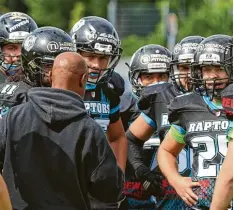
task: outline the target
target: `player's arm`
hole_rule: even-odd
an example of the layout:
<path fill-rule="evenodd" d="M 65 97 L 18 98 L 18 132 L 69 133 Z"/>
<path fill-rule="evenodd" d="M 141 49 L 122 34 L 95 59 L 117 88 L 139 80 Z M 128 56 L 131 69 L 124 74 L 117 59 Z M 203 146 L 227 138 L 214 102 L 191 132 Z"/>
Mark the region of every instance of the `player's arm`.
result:
<path fill-rule="evenodd" d="M 228 146 L 228 149 L 227 154 L 224 161 L 221 169 L 217 178 L 217 179 L 213 196 L 210 210 L 226 210 L 230 204 L 231 201 L 233 197 L 233 140 L 231 140 Z"/>
<path fill-rule="evenodd" d="M 1 175 L 0 176 L 0 209 L 8 210 L 12 210 L 12 208 L 8 192 L 7 187 Z"/>
<path fill-rule="evenodd" d="M 135 171 L 135 173 L 136 177 L 140 180 L 143 185 L 143 186 L 148 193 L 154 195 L 161 194 L 162 190 L 161 189 L 161 176 L 154 171 L 150 171 L 150 169 L 144 164 L 143 157 L 143 146 L 145 141 L 149 139 L 155 130 L 155 127 L 153 127 L 146 122 L 146 116 L 142 113 L 130 126 L 129 130 L 126 133 L 128 141 L 128 160 L 131 165 Z"/>
<path fill-rule="evenodd" d="M 117 121 L 112 123 L 108 126 L 107 133 L 106 133 L 111 147 L 114 153 L 117 160 L 117 162 L 120 168 L 121 168 L 124 172 L 126 167 L 127 153 L 127 141 L 126 137 L 122 123 L 121 119 L 119 118 Z"/>
<path fill-rule="evenodd" d="M 198 182 L 192 182 L 191 178 L 189 177 L 183 177 L 179 174 L 178 170 L 177 157 L 185 145 L 184 139 L 184 135 L 185 131 L 180 127 L 178 126 L 172 125 L 165 138 L 161 144 L 158 150 L 158 153 L 157 158 L 159 166 L 162 172 L 168 180 L 169 184 L 173 186 L 177 193 L 183 200 L 185 202 L 189 205 L 191 206 L 195 204 L 198 199 L 198 197 L 193 193 L 192 188 L 193 187 L 200 186 Z"/>

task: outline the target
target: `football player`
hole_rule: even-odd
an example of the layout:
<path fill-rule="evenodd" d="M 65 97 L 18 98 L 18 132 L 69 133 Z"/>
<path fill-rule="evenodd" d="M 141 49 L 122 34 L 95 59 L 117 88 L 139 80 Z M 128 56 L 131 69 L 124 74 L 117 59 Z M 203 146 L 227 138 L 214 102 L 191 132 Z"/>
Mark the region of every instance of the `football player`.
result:
<path fill-rule="evenodd" d="M 230 84 L 229 86 L 222 91 L 222 104 L 224 109 L 226 113 L 226 115 L 229 120 L 229 127 L 227 133 L 227 138 L 229 142 L 228 147 L 228 151 L 217 179 L 211 205 L 211 210 L 224 210 L 228 208 L 233 197 L 233 84 Z M 224 59 L 225 64 L 225 68 L 233 68 L 233 56 L 232 56 L 228 59 Z M 232 54 L 233 47 L 233 44 L 231 43 L 226 50 L 230 50 Z"/>
<path fill-rule="evenodd" d="M 227 144 L 225 140 L 225 134 L 228 124 L 226 116 L 221 112 L 222 108 L 220 101 L 220 92 L 231 82 L 232 78 L 231 70 L 224 67 L 224 55 L 230 58 L 230 51 L 225 52 L 225 48 L 231 41 L 231 37 L 226 35 L 214 35 L 204 39 L 198 46 L 194 56 L 194 60 L 191 71 L 191 84 L 195 86 L 193 90 L 197 93 L 190 93 L 178 96 L 171 102 L 169 109 L 169 121 L 172 125 L 164 140 L 159 148 L 158 157 L 159 166 L 161 170 L 183 201 L 185 202 L 176 208 L 179 209 L 209 209 L 214 188 L 215 181 L 221 165 L 226 154 L 227 148 Z M 176 158 L 186 144 L 193 150 L 193 164 L 191 177 L 182 177 L 178 172 L 178 167 Z"/>
<path fill-rule="evenodd" d="M 141 95 L 138 105 L 139 110 L 142 111 L 141 115 L 131 124 L 127 134 L 129 145 L 129 150 L 128 159 L 130 164 L 126 172 L 125 194 L 128 196 L 128 209 L 134 209 L 138 208 L 145 209 L 155 209 L 155 201 L 151 197 L 152 194 L 160 193 L 160 186 L 159 181 L 161 180 L 159 175 L 155 172 L 150 171 L 151 164 L 155 165 L 153 160 L 156 147 L 155 141 L 153 146 L 146 150 L 144 154 L 142 149 L 144 142 L 149 139 L 156 129 L 156 123 L 151 118 L 147 116 L 147 111 L 151 109 L 151 102 L 154 104 L 157 87 L 161 88 L 163 84 L 167 84 L 169 77 L 169 66 L 171 57 L 171 53 L 167 49 L 159 45 L 151 44 L 142 47 L 135 52 L 131 59 L 129 66 L 129 79 L 133 88 L 133 93 L 139 97 Z M 148 133 L 148 137 L 144 140 L 139 140 L 134 135 L 136 129 L 137 131 L 136 136 L 139 133 Z M 159 97 L 162 103 L 164 102 L 164 98 L 160 96 Z M 139 123 L 139 119 L 143 118 L 143 122 Z M 135 129 L 132 134 L 132 128 Z M 154 114 L 151 111 L 150 114 Z"/>
<path fill-rule="evenodd" d="M 119 114 L 120 92 L 117 87 L 110 82 L 114 69 L 118 63 L 122 53 L 122 50 L 120 46 L 120 41 L 116 30 L 110 22 L 103 18 L 95 16 L 89 16 L 81 19 L 73 26 L 70 33 L 77 48 L 77 52 L 81 54 L 88 64 L 89 71 L 84 100 L 86 108 L 91 117 L 99 123 L 103 129 L 105 131 L 118 163 L 122 170 L 125 171 L 127 152 L 127 141 L 121 119 Z"/>
<path fill-rule="evenodd" d="M 7 78 L 7 81 L 19 81 L 21 78 L 21 73 L 22 71 L 20 61 L 21 49 L 21 45 L 24 39 L 28 34 L 37 29 L 37 25 L 31 17 L 26 14 L 19 12 L 10 12 L 5 14 L 0 17 L 0 64 L 1 62 L 0 69 L 0 83 L 4 83 Z"/>

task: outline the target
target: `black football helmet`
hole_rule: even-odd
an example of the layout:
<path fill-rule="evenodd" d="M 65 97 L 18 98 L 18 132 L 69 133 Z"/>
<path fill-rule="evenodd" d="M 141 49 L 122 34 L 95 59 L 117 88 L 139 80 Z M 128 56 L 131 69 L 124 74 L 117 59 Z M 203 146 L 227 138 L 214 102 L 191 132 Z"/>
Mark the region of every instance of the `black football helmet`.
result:
<path fill-rule="evenodd" d="M 19 74 L 20 66 L 20 59 L 18 59 L 18 61 L 14 63 L 8 63 L 4 62 L 4 58 L 5 56 L 10 57 L 12 57 L 12 55 L 6 54 L 3 53 L 2 48 L 3 46 L 11 43 L 14 44 L 22 44 L 23 41 L 26 36 L 33 31 L 38 28 L 36 23 L 31 17 L 24 13 L 18 12 L 10 12 L 5 14 L 0 17 L 0 40 L 1 56 L 0 54 L 1 60 L 1 70 L 7 75 L 5 76 L 14 77 L 16 73 Z"/>
<path fill-rule="evenodd" d="M 178 91 L 184 93 L 188 92 L 192 90 L 192 86 L 189 82 L 190 78 L 190 71 L 189 73 L 181 72 L 178 67 L 178 65 L 183 65 L 190 66 L 190 65 L 194 60 L 194 54 L 196 49 L 199 44 L 204 38 L 205 37 L 197 36 L 190 36 L 183 38 L 181 41 L 176 44 L 173 50 L 172 55 L 172 60 L 170 66 L 170 77 L 174 85 Z M 182 80 L 183 79 L 187 81 L 187 87 L 181 83 L 183 83 Z"/>
<path fill-rule="evenodd" d="M 220 97 L 221 91 L 225 88 L 218 88 L 225 84 L 225 87 L 232 82 L 233 77 L 232 74 L 232 51 L 230 46 L 232 45 L 232 37 L 227 35 L 219 34 L 218 35 L 214 35 L 206 38 L 201 42 L 197 48 L 196 53 L 195 51 L 194 61 L 191 65 L 191 80 L 194 85 L 194 91 L 204 96 L 209 96 L 211 101 L 215 97 Z M 211 66 L 218 67 L 222 70 L 226 72 L 228 76 L 225 78 L 210 78 L 204 79 L 203 76 L 202 67 L 206 66 Z"/>
<path fill-rule="evenodd" d="M 91 68 L 100 72 L 98 76 L 97 79 L 88 78 L 88 83 L 94 84 L 107 82 L 110 78 L 114 69 L 118 63 L 122 53 L 122 50 L 120 46 L 120 42 L 118 34 L 113 26 L 110 22 L 103 18 L 95 16 L 89 16 L 83 18 L 76 23 L 72 28 L 70 34 L 73 40 L 76 45 L 78 52 L 82 51 L 87 52 L 98 54 L 109 55 L 110 59 L 108 66 L 104 69 L 97 69 Z M 101 72 L 103 71 L 105 72 L 102 75 Z"/>
<path fill-rule="evenodd" d="M 132 90 L 134 94 L 138 97 L 140 97 L 141 92 L 144 87 L 139 78 L 141 73 L 167 73 L 169 74 L 170 63 L 171 59 L 171 52 L 166 48 L 160 45 L 153 44 L 149 44 L 142 47 L 137 50 L 132 56 L 129 64 L 125 63 L 129 68 L 128 77 L 129 75 L 129 80 L 132 85 Z"/>
<path fill-rule="evenodd" d="M 58 54 L 69 51 L 76 52 L 76 48 L 70 36 L 64 31 L 58 28 L 52 27 L 41 27 L 36 30 L 26 37 L 22 45 L 21 62 L 22 62 L 23 72 L 26 78 L 26 81 L 33 86 L 50 86 L 48 79 L 48 73 L 51 69 L 55 58 Z"/>

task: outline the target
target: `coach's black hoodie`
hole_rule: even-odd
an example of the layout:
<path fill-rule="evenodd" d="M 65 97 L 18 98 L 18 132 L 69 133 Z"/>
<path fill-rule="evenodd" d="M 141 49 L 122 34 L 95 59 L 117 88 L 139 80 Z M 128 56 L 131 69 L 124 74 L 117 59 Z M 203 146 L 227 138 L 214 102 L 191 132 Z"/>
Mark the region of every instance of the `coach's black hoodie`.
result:
<path fill-rule="evenodd" d="M 8 187 L 14 209 L 21 210 L 72 210 L 79 209 L 83 210 L 88 209 L 116 209 L 121 198 L 123 183 L 123 174 L 121 170 L 117 165 L 115 157 L 101 128 L 96 122 L 87 115 L 82 99 L 78 94 L 69 91 L 51 88 L 33 88 L 28 92 L 29 102 L 12 108 L 6 117 L 0 122 L 1 144 L 2 148 L 6 146 L 5 153 L 5 159 L 3 175 Z"/>

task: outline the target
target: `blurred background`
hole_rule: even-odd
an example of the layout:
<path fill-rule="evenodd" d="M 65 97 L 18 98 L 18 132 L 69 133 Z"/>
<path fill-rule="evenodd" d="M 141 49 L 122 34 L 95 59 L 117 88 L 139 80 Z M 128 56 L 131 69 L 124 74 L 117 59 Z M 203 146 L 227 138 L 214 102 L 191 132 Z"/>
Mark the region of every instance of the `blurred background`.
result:
<path fill-rule="evenodd" d="M 103 17 L 109 20 L 115 27 L 120 37 L 123 50 L 123 56 L 116 70 L 125 78 L 127 90 L 130 88 L 127 77 L 127 67 L 124 62 L 129 62 L 131 56 L 138 48 L 144 45 L 153 43 L 162 45 L 170 49 L 180 40 L 186 36 L 195 35 L 208 36 L 219 33 L 233 35 L 233 0 L 0 0 L 0 15 L 9 11 L 18 11 L 26 13 L 33 17 L 39 26 L 55 26 L 69 32 L 72 27 L 78 20 L 84 16 L 94 15 Z"/>

